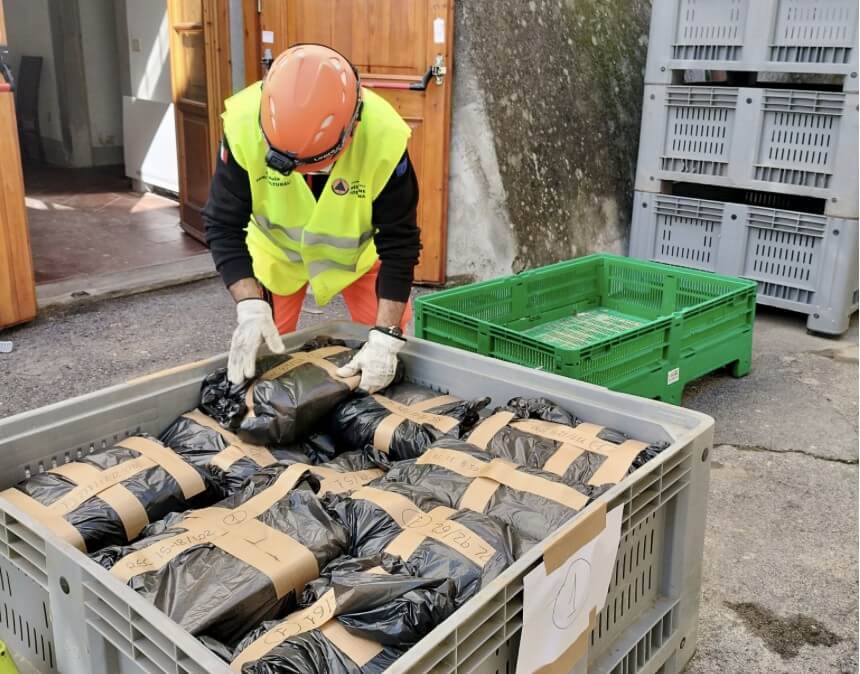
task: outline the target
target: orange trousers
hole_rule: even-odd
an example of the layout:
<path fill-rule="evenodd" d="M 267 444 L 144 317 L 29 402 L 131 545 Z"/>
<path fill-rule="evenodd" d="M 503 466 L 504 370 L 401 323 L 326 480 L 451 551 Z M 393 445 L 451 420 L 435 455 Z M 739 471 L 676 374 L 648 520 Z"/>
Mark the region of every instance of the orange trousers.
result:
<path fill-rule="evenodd" d="M 376 287 L 380 264 L 378 261 L 367 273 L 345 289 L 341 293 L 353 321 L 365 325 L 372 326 L 376 324 L 378 302 Z M 307 284 L 291 295 L 287 296 L 272 294 L 274 319 L 280 334 L 295 332 L 307 290 Z M 411 298 L 408 303 L 400 327 L 405 331 L 412 314 Z"/>

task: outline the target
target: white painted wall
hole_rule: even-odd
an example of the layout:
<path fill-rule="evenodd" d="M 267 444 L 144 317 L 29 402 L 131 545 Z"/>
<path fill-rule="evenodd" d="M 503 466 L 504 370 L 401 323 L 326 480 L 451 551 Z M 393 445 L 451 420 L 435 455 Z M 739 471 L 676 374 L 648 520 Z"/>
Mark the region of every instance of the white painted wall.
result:
<path fill-rule="evenodd" d="M 167 3 L 153 0 L 126 0 L 126 12 L 129 41 L 129 62 L 132 97 L 165 103 L 172 102 L 169 60 L 169 39 L 167 9 Z"/>
<path fill-rule="evenodd" d="M 122 101 L 115 19 L 115 14 L 112 0 L 79 0 L 79 5 L 84 73 L 92 143 L 93 148 L 118 147 L 123 143 Z"/>
<path fill-rule="evenodd" d="M 170 77 L 168 21 L 166 3 L 149 0 L 124 0 L 128 35 L 130 96 L 123 97 L 123 114 L 126 175 L 134 179 L 178 193 L 178 177 L 175 126 Z"/>
<path fill-rule="evenodd" d="M 48 0 L 3 0 L 6 22 L 10 64 L 14 76 L 17 78 L 21 55 L 43 57 L 39 97 L 39 113 L 41 136 L 62 142 L 61 123 L 56 80 L 54 56 L 48 6 Z"/>

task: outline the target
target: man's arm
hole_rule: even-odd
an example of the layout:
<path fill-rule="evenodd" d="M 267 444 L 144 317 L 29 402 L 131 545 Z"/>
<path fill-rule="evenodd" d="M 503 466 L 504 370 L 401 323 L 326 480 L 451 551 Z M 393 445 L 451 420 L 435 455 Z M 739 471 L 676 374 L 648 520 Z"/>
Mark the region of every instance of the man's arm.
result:
<path fill-rule="evenodd" d="M 252 207 L 250 183 L 247 172 L 236 162 L 229 149 L 226 139 L 223 139 L 216 163 L 216 169 L 210 185 L 209 197 L 202 213 L 205 226 L 205 236 L 218 271 L 235 301 L 263 297 L 263 292 L 253 276 L 251 257 L 245 242 L 245 229 L 248 223 Z"/>
<path fill-rule="evenodd" d="M 420 234 L 417 224 L 417 208 L 419 196 L 418 182 L 407 152 L 397 166 L 387 184 L 373 204 L 373 223 L 376 230 L 374 240 L 381 263 L 377 284 L 378 307 L 376 325 L 388 327 L 400 324 L 410 295 L 414 274 L 414 268 L 418 261 L 421 249 Z"/>

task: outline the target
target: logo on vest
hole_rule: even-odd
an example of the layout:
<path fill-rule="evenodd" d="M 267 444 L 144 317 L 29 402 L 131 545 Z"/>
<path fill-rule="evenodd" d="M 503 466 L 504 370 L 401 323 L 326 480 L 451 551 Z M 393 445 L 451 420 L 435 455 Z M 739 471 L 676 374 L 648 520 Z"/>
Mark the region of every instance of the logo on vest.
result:
<path fill-rule="evenodd" d="M 349 193 L 350 189 L 350 183 L 341 177 L 333 182 L 332 187 L 332 191 L 339 196 L 343 196 Z"/>

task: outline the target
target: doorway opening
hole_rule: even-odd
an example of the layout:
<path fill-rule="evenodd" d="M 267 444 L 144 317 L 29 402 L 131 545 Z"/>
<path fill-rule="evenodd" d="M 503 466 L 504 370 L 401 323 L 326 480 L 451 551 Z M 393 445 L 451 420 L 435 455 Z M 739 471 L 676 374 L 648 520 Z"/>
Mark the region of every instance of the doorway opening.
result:
<path fill-rule="evenodd" d="M 171 78 L 171 30 L 167 3 L 130 0 L 3 0 L 7 30 L 8 61 L 15 78 L 19 141 L 23 164 L 25 197 L 38 297 L 50 296 L 52 284 L 87 284 L 92 278 L 158 266 L 180 270 L 193 258 L 201 258 L 191 268 L 199 271 L 201 261 L 209 256 L 204 245 L 181 229 L 179 157 Z M 199 159 L 208 167 L 206 156 Z"/>

